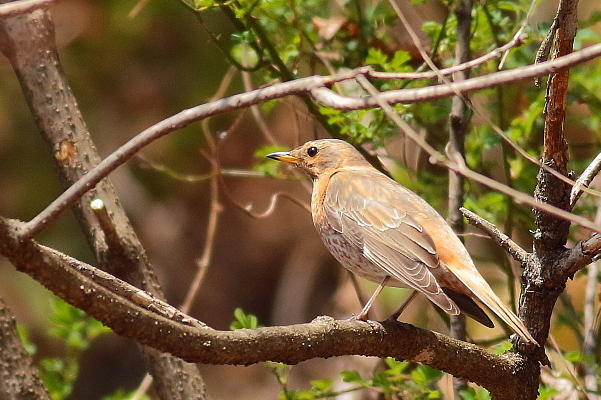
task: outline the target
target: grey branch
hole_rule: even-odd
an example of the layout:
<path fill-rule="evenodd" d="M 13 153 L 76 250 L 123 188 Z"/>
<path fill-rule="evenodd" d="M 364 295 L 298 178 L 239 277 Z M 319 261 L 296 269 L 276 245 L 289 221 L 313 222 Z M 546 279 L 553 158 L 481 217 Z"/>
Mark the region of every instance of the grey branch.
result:
<path fill-rule="evenodd" d="M 133 138 L 102 161 L 82 178 L 68 189 L 44 210 L 24 226 L 22 233 L 23 237 L 32 237 L 57 218 L 62 212 L 70 207 L 85 193 L 111 172 L 131 158 L 136 152 L 157 139 L 197 121 L 216 115 L 236 110 L 267 101 L 291 95 L 309 95 L 326 106 L 341 110 L 376 108 L 383 102 L 390 104 L 411 103 L 442 98 L 492 87 L 548 74 L 601 56 L 601 43 L 557 59 L 537 64 L 499 72 L 459 82 L 415 89 L 394 90 L 382 93 L 375 97 L 369 96 L 358 98 L 340 96 L 326 88 L 332 84 L 364 75 L 369 76 L 371 68 L 365 67 L 330 76 L 314 76 L 277 84 L 226 98 L 184 110 L 148 128 Z"/>

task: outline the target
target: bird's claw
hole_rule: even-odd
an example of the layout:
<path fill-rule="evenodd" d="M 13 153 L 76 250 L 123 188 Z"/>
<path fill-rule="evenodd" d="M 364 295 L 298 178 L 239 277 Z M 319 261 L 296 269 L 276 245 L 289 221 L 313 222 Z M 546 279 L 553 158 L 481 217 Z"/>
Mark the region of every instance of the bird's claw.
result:
<path fill-rule="evenodd" d="M 361 321 L 366 323 L 375 331 L 383 332 L 382 331 L 382 327 L 380 323 L 381 322 L 371 320 L 366 317 L 368 316 L 360 314 L 357 315 L 353 314 L 346 320 L 349 321 Z"/>

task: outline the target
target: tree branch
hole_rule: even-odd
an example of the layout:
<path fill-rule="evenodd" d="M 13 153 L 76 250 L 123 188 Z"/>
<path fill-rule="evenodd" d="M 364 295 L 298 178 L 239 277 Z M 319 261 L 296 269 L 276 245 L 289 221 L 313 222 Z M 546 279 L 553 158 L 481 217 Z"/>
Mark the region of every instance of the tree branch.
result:
<path fill-rule="evenodd" d="M 17 269 L 28 274 L 71 304 L 104 323 L 119 334 L 161 351 L 168 352 L 187 361 L 216 364 L 240 364 L 247 365 L 268 360 L 293 364 L 316 357 L 329 357 L 347 355 L 388 356 L 422 363 L 472 381 L 497 393 L 506 393 L 511 399 L 508 389 L 514 395 L 522 385 L 519 371 L 531 364 L 516 354 L 494 355 L 477 346 L 403 323 L 384 321 L 376 325 L 359 321 L 336 321 L 328 317 L 321 317 L 309 324 L 262 328 L 253 330 L 219 331 L 202 327 L 196 328 L 167 318 L 113 292 L 86 277 L 80 271 L 94 268 L 77 260 L 24 238 L 19 235 L 22 222 L 0 218 L 0 253 L 9 259 Z M 494 369 L 498 374 L 489 374 Z"/>
<path fill-rule="evenodd" d="M 562 271 L 567 267 L 557 261 L 572 253 L 565 249 L 570 222 L 538 208 L 534 208 L 535 223 L 538 227 L 533 236 L 533 247 L 532 262 L 526 263 L 520 298 L 519 316 L 531 332 L 536 332 L 535 337 L 539 343 L 545 343 L 549 333 L 552 313 L 558 297 L 564 291 L 567 277 Z M 549 169 L 554 169 L 561 175 L 567 175 L 568 152 L 563 130 L 566 112 L 568 80 L 569 70 L 562 70 L 552 74 L 548 81 L 547 100 L 545 107 L 545 125 L 543 135 L 544 143 L 541 164 L 549 168 L 540 168 L 534 195 L 537 202 L 547 204 L 567 212 L 571 211 L 570 202 L 570 187 L 566 182 L 549 173 Z M 578 0 L 560 0 L 556 18 L 558 22 L 555 43 L 554 59 L 562 58 L 572 52 L 572 44 L 576 33 L 577 11 Z"/>
<path fill-rule="evenodd" d="M 465 163 L 465 138 L 469 122 L 469 99 L 464 95 L 457 95 L 452 97 L 451 111 L 449 115 L 449 137 L 447 147 L 447 152 L 454 155 L 450 158 L 458 158 Z M 472 18 L 473 0 L 460 0 L 454 10 L 457 20 L 457 44 L 455 48 L 455 64 L 467 63 L 471 57 L 470 45 Z M 448 200 L 449 198 L 447 221 L 455 233 L 465 233 L 465 224 L 460 211 L 465 199 L 464 185 L 465 181 L 463 175 L 449 169 Z M 466 317 L 462 314 L 450 317 L 450 331 L 452 337 L 462 340 L 466 339 Z M 453 378 L 453 385 L 455 398 L 460 398 L 460 393 L 467 388 L 467 381 L 463 379 Z M 458 82 L 469 78 L 470 69 L 463 69 L 453 74 L 453 81 Z"/>
<path fill-rule="evenodd" d="M 3 353 L 2 362 L 0 362 L 0 392 L 4 398 L 30 400 L 49 400 L 50 396 L 40 378 L 36 369 L 32 364 L 32 358 L 25 350 L 17 332 L 15 319 L 1 297 L 0 299 L 0 347 Z"/>
<path fill-rule="evenodd" d="M 485 233 L 517 261 L 523 266 L 527 263 L 531 261 L 531 255 L 523 249 L 509 237 L 495 227 L 493 224 L 469 210 L 462 207 L 460 210 L 466 218 L 468 222 Z"/>
<path fill-rule="evenodd" d="M 379 102 L 384 101 L 390 104 L 410 103 L 447 97 L 460 93 L 465 93 L 543 75 L 584 62 L 601 56 L 601 43 L 561 58 L 531 66 L 522 67 L 507 71 L 503 71 L 460 82 L 423 88 L 398 90 L 382 93 L 376 99 L 372 96 L 357 98 L 341 96 L 326 88 L 332 84 L 364 75 L 369 75 L 371 68 L 365 67 L 330 76 L 314 76 L 277 84 L 194 107 L 180 112 L 148 128 L 133 138 L 102 161 L 83 178 L 69 188 L 24 227 L 23 236 L 33 237 L 65 210 L 71 206 L 84 194 L 115 169 L 124 163 L 143 147 L 165 135 L 192 123 L 208 117 L 243 108 L 270 100 L 291 95 L 309 95 L 318 101 L 329 107 L 342 110 L 371 108 L 379 106 Z"/>
<path fill-rule="evenodd" d="M 43 138 L 51 149 L 56 168 L 65 188 L 77 181 L 89 170 L 99 163 L 101 159 L 91 139 L 74 95 L 62 70 L 55 43 L 53 22 L 46 10 L 34 10 L 28 13 L 0 18 L 0 48 L 10 62 L 19 80 L 28 105 Z M 148 301 L 158 307 L 165 304 L 160 302 L 164 296 L 143 248 L 135 233 L 111 183 L 105 179 L 96 186 L 95 191 L 78 200 L 74 212 L 88 243 L 101 267 L 154 295 L 154 299 L 138 298 L 139 301 Z M 158 393 L 165 398 L 206 399 L 204 383 L 195 365 L 187 364 L 174 357 L 162 355 L 152 349 L 140 348 L 148 369 L 154 375 Z M 90 205 L 93 196 L 102 201 L 94 211 Z"/>
<path fill-rule="evenodd" d="M 591 163 L 587 167 L 576 181 L 572 188 L 570 195 L 570 205 L 573 206 L 582 194 L 584 188 L 588 188 L 590 184 L 595 177 L 601 170 L 601 153 L 599 153 Z"/>

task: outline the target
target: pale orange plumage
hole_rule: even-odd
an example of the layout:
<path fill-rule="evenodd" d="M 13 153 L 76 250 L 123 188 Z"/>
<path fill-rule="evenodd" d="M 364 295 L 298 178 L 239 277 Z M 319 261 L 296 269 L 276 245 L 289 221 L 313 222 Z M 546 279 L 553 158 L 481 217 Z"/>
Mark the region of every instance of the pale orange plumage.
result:
<path fill-rule="evenodd" d="M 268 157 L 293 164 L 311 177 L 314 183 L 311 205 L 314 224 L 327 248 L 341 264 L 354 273 L 373 282 L 398 287 L 408 287 L 420 292 L 449 314 L 455 315 L 462 312 L 487 326 L 492 327 L 493 323 L 473 300 L 483 303 L 503 320 L 526 342 L 537 343 L 520 320 L 502 303 L 476 269 L 466 249 L 443 218 L 423 199 L 373 168 L 354 147 L 344 141 L 332 139 L 310 141 L 289 152 L 271 153 Z M 359 317 L 365 317 L 373 297 Z"/>

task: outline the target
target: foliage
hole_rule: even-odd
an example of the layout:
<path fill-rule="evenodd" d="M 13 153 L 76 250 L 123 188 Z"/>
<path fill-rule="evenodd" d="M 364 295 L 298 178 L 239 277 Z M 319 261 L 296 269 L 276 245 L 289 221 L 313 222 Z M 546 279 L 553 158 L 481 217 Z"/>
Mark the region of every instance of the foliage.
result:
<path fill-rule="evenodd" d="M 201 27 L 221 53 L 222 58 L 193 55 L 186 60 L 171 55 L 163 65 L 154 60 L 158 52 L 180 45 L 177 40 L 161 42 L 161 23 L 177 25 L 182 17 L 172 11 L 173 4 L 147 4 L 147 13 L 132 21 L 114 17 L 107 19 L 119 33 L 113 39 L 133 40 L 136 30 L 153 32 L 150 42 L 133 54 L 160 72 L 185 62 L 172 79 L 161 84 L 174 87 L 173 92 L 156 97 L 177 99 L 161 113 L 178 110 L 199 98 L 205 99 L 221 77 L 221 66 L 229 64 L 251 75 L 250 82 L 257 87 L 313 74 L 326 74 L 365 65 L 387 72 L 412 72 L 424 70 L 424 61 L 412 44 L 399 45 L 391 33 L 398 29 L 396 13 L 384 2 L 342 1 L 335 7 L 320 0 L 297 2 L 285 0 L 180 0 L 197 19 L 195 27 Z M 527 82 L 510 88 L 504 87 L 483 91 L 473 97 L 480 115 L 472 114 L 469 134 L 466 138 L 466 163 L 471 168 L 526 193 L 532 192 L 541 146 L 545 92 Z M 267 362 L 266 366 L 279 383 L 284 399 L 332 398 L 351 391 L 370 390 L 381 393 L 384 398 L 439 398 L 443 395 L 436 386 L 441 374 L 427 367 L 386 359 L 381 369 L 363 377 L 356 371 L 343 371 L 337 376 L 311 381 L 309 389 L 291 389 L 288 378 L 295 367 Z M 54 399 L 69 398 L 78 374 L 81 354 L 89 348 L 91 341 L 108 330 L 81 312 L 55 300 L 50 335 L 65 345 L 64 356 L 43 359 L 40 363 L 43 378 Z M 601 126 L 601 73 L 599 63 L 591 63 L 571 70 L 570 106 L 580 113 L 567 125 L 573 129 L 571 139 L 580 141 L 572 147 L 572 166 L 578 175 L 601 145 L 598 133 Z M 508 42 L 526 21 L 531 2 L 526 0 L 494 0 L 474 3 L 471 44 L 472 57 L 481 56 Z M 344 112 L 321 107 L 306 111 L 324 120 L 333 135 L 382 155 L 391 141 L 399 141 L 399 131 L 379 109 Z M 71 73 L 81 93 L 92 93 L 89 99 L 82 99 L 83 105 L 103 98 L 100 109 L 117 102 L 110 114 L 121 112 L 131 118 L 131 110 L 121 109 L 127 90 L 116 92 L 122 85 L 105 84 L 116 72 L 102 69 L 97 82 L 88 82 L 79 71 L 95 71 L 110 64 L 106 60 L 122 59 L 126 54 L 110 53 L 116 46 L 95 41 L 89 45 L 76 40 L 66 58 L 81 59 L 88 54 L 90 66 Z M 502 228 L 519 225 L 525 229 L 534 229 L 531 210 L 496 191 L 468 181 L 465 206 Z M 394 106 L 395 110 L 435 147 L 444 153 L 451 101 L 441 101 Z M 455 2 L 447 1 L 441 9 L 444 15 L 438 20 L 425 21 L 421 28 L 427 53 L 440 69 L 454 64 L 458 18 L 451 12 Z M 393 175 L 436 205 L 443 206 L 446 172 L 429 165 L 426 158 Z M 530 26 L 524 27 L 528 37 L 525 44 L 509 52 L 502 68 L 511 68 L 531 63 L 538 45 L 549 25 Z M 264 159 L 265 154 L 286 148 L 269 144 L 256 151 L 253 169 L 269 177 L 284 177 L 276 162 Z M 601 12 L 597 11 L 581 22 L 575 48 L 600 39 L 594 27 L 601 19 Z M 578 336 L 582 314 L 566 307 L 557 313 L 557 324 Z M 435 84 L 438 80 L 387 80 L 373 82 L 379 90 L 414 88 Z M 237 308 L 230 329 L 253 329 L 260 326 L 257 318 Z M 598 361 L 578 353 L 565 353 L 565 362 L 575 369 L 586 367 L 599 370 Z M 181 23 L 193 50 L 203 47 L 205 42 L 195 30 Z M 498 70 L 501 60 L 494 59 L 472 69 L 471 75 L 480 75 Z M 183 141 L 177 148 L 198 164 L 197 142 Z M 462 393 L 463 399 L 489 399 L 487 390 L 470 387 Z M 575 211 L 592 217 L 597 208 L 591 199 L 583 199 Z M 210 59 L 216 72 L 212 80 L 199 73 L 201 59 Z M 360 87 L 341 85 L 332 89 L 351 95 L 364 95 Z M 155 76 L 140 67 L 129 79 L 150 80 Z M 545 383 L 541 388 L 541 398 L 551 398 L 558 390 Z M 274 101 L 260 107 L 263 114 L 272 115 L 278 111 Z M 120 125 L 123 121 L 106 121 L 104 116 L 94 118 L 102 122 L 97 129 Z M 28 352 L 35 352 L 35 345 L 27 339 L 25 330 L 20 328 Z M 127 398 L 130 393 L 118 391 L 105 399 Z M 109 2 L 113 12 L 126 13 L 118 2 Z M 412 0 L 414 6 L 428 5 L 428 0 Z M 25 192 L 23 199 L 44 200 Z M 180 153 L 174 152 L 173 163 L 180 162 Z M 500 137 L 496 128 L 506 134 L 508 141 Z M 16 201 L 34 209 L 29 201 Z M 535 160 L 527 160 L 518 148 Z M 122 65 L 134 64 L 129 57 Z M 576 378 L 565 376 L 577 386 Z M 22 145 L 29 149 L 29 143 L 24 139 Z M 142 114 L 147 111 L 141 106 L 138 112 Z M 123 141 L 123 135 L 111 140 Z M 11 152 L 0 153 L 0 159 Z"/>
<path fill-rule="evenodd" d="M 98 321 L 88 316 L 82 311 L 70 305 L 58 297 L 52 297 L 51 304 L 53 312 L 50 316 L 51 326 L 47 334 L 57 339 L 64 345 L 64 354 L 61 356 L 44 358 L 40 361 L 39 366 L 40 375 L 45 384 L 52 399 L 57 400 L 70 398 L 79 372 L 79 361 L 84 351 L 88 349 L 94 338 L 112 331 Z M 36 351 L 36 346 L 30 340 L 24 327 L 20 326 L 19 333 L 26 350 L 33 355 Z M 113 397 L 114 400 L 120 397 Z"/>
<path fill-rule="evenodd" d="M 243 329 L 255 329 L 260 327 L 258 320 L 256 316 L 251 314 L 247 314 L 240 308 L 235 308 L 234 315 L 235 319 L 230 325 L 230 330 Z"/>
<path fill-rule="evenodd" d="M 442 373 L 424 365 L 417 365 L 402 361 L 397 361 L 391 358 L 385 358 L 382 364 L 382 370 L 375 371 L 371 377 L 363 377 L 357 370 L 348 370 L 340 372 L 340 378 L 336 382 L 331 378 L 310 381 L 311 387 L 306 390 L 291 390 L 287 388 L 280 396 L 280 399 L 291 400 L 333 399 L 348 393 L 366 390 L 376 392 L 384 399 L 393 399 L 398 397 L 416 399 L 442 399 L 442 392 L 435 387 L 442 376 Z"/>

